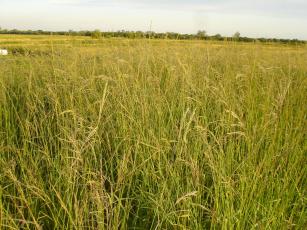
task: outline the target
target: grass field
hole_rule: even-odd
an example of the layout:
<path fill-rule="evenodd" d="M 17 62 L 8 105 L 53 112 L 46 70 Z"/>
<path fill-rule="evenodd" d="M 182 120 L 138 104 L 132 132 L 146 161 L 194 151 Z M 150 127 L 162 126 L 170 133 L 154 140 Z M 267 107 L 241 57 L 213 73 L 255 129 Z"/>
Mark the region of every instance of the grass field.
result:
<path fill-rule="evenodd" d="M 307 142 L 306 138 L 307 90 L 307 47 L 272 44 L 190 41 L 101 39 L 37 36 L 4 36 L 0 37 L 0 48 L 9 48 L 10 56 L 0 56 L 0 229 L 222 229 L 305 229 L 307 225 L 307 173 L 306 160 Z"/>

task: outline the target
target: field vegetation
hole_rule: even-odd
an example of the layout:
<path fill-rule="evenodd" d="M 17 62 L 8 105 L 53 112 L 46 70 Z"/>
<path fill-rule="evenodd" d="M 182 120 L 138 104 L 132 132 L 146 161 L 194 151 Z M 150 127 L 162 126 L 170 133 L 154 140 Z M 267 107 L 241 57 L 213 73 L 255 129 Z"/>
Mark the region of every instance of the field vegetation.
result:
<path fill-rule="evenodd" d="M 0 56 L 0 228 L 5 229 L 250 229 L 304 229 L 307 225 L 306 192 L 307 180 L 306 154 L 307 45 L 292 45 L 205 41 L 191 41 L 101 38 L 97 40 L 85 37 L 0 35 L 0 48 L 8 48 L 9 56 Z"/>

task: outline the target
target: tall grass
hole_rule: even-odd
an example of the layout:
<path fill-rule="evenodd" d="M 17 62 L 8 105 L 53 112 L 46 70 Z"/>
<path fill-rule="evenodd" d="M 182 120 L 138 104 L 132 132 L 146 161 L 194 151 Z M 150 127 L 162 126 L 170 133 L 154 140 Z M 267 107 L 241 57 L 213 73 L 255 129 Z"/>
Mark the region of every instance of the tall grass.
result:
<path fill-rule="evenodd" d="M 4 229 L 238 229 L 303 229 L 307 224 L 306 195 L 306 120 L 307 52 L 306 47 L 267 46 L 255 44 L 185 42 L 170 41 L 120 40 L 110 39 L 92 44 L 86 44 L 78 41 L 46 45 L 34 48 L 43 51 L 0 58 L 0 226 Z"/>

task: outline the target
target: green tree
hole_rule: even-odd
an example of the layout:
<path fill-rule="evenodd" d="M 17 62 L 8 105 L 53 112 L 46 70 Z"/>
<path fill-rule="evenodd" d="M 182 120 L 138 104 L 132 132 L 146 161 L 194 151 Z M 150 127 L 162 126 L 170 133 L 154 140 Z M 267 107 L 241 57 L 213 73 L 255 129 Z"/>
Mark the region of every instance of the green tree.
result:
<path fill-rule="evenodd" d="M 233 35 L 233 39 L 235 40 L 239 40 L 240 38 L 240 34 L 241 33 L 237 32 Z"/>
<path fill-rule="evenodd" d="M 207 36 L 207 32 L 204 30 L 199 30 L 196 35 L 197 37 L 197 38 L 201 39 L 205 39 Z"/>
<path fill-rule="evenodd" d="M 94 30 L 91 34 L 91 36 L 93 39 L 97 39 L 101 38 L 102 34 L 100 30 L 96 29 L 98 30 Z"/>
<path fill-rule="evenodd" d="M 223 38 L 221 34 L 217 34 L 211 37 L 213 40 L 223 40 Z"/>

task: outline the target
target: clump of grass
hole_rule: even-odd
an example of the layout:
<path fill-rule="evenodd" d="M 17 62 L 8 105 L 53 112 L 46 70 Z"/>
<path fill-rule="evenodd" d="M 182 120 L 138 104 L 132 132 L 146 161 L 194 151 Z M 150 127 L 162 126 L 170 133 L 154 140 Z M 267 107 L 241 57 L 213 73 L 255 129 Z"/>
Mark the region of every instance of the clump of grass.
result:
<path fill-rule="evenodd" d="M 50 43 L 44 47 L 51 55 L 14 56 L 0 59 L 0 222 L 1 228 L 50 229 L 245 229 L 287 228 L 302 229 L 306 224 L 306 85 L 306 49 L 280 46 L 265 47 L 258 44 L 240 45 L 233 43 L 214 43 L 109 39 L 90 47 L 75 41 L 68 45 Z"/>

